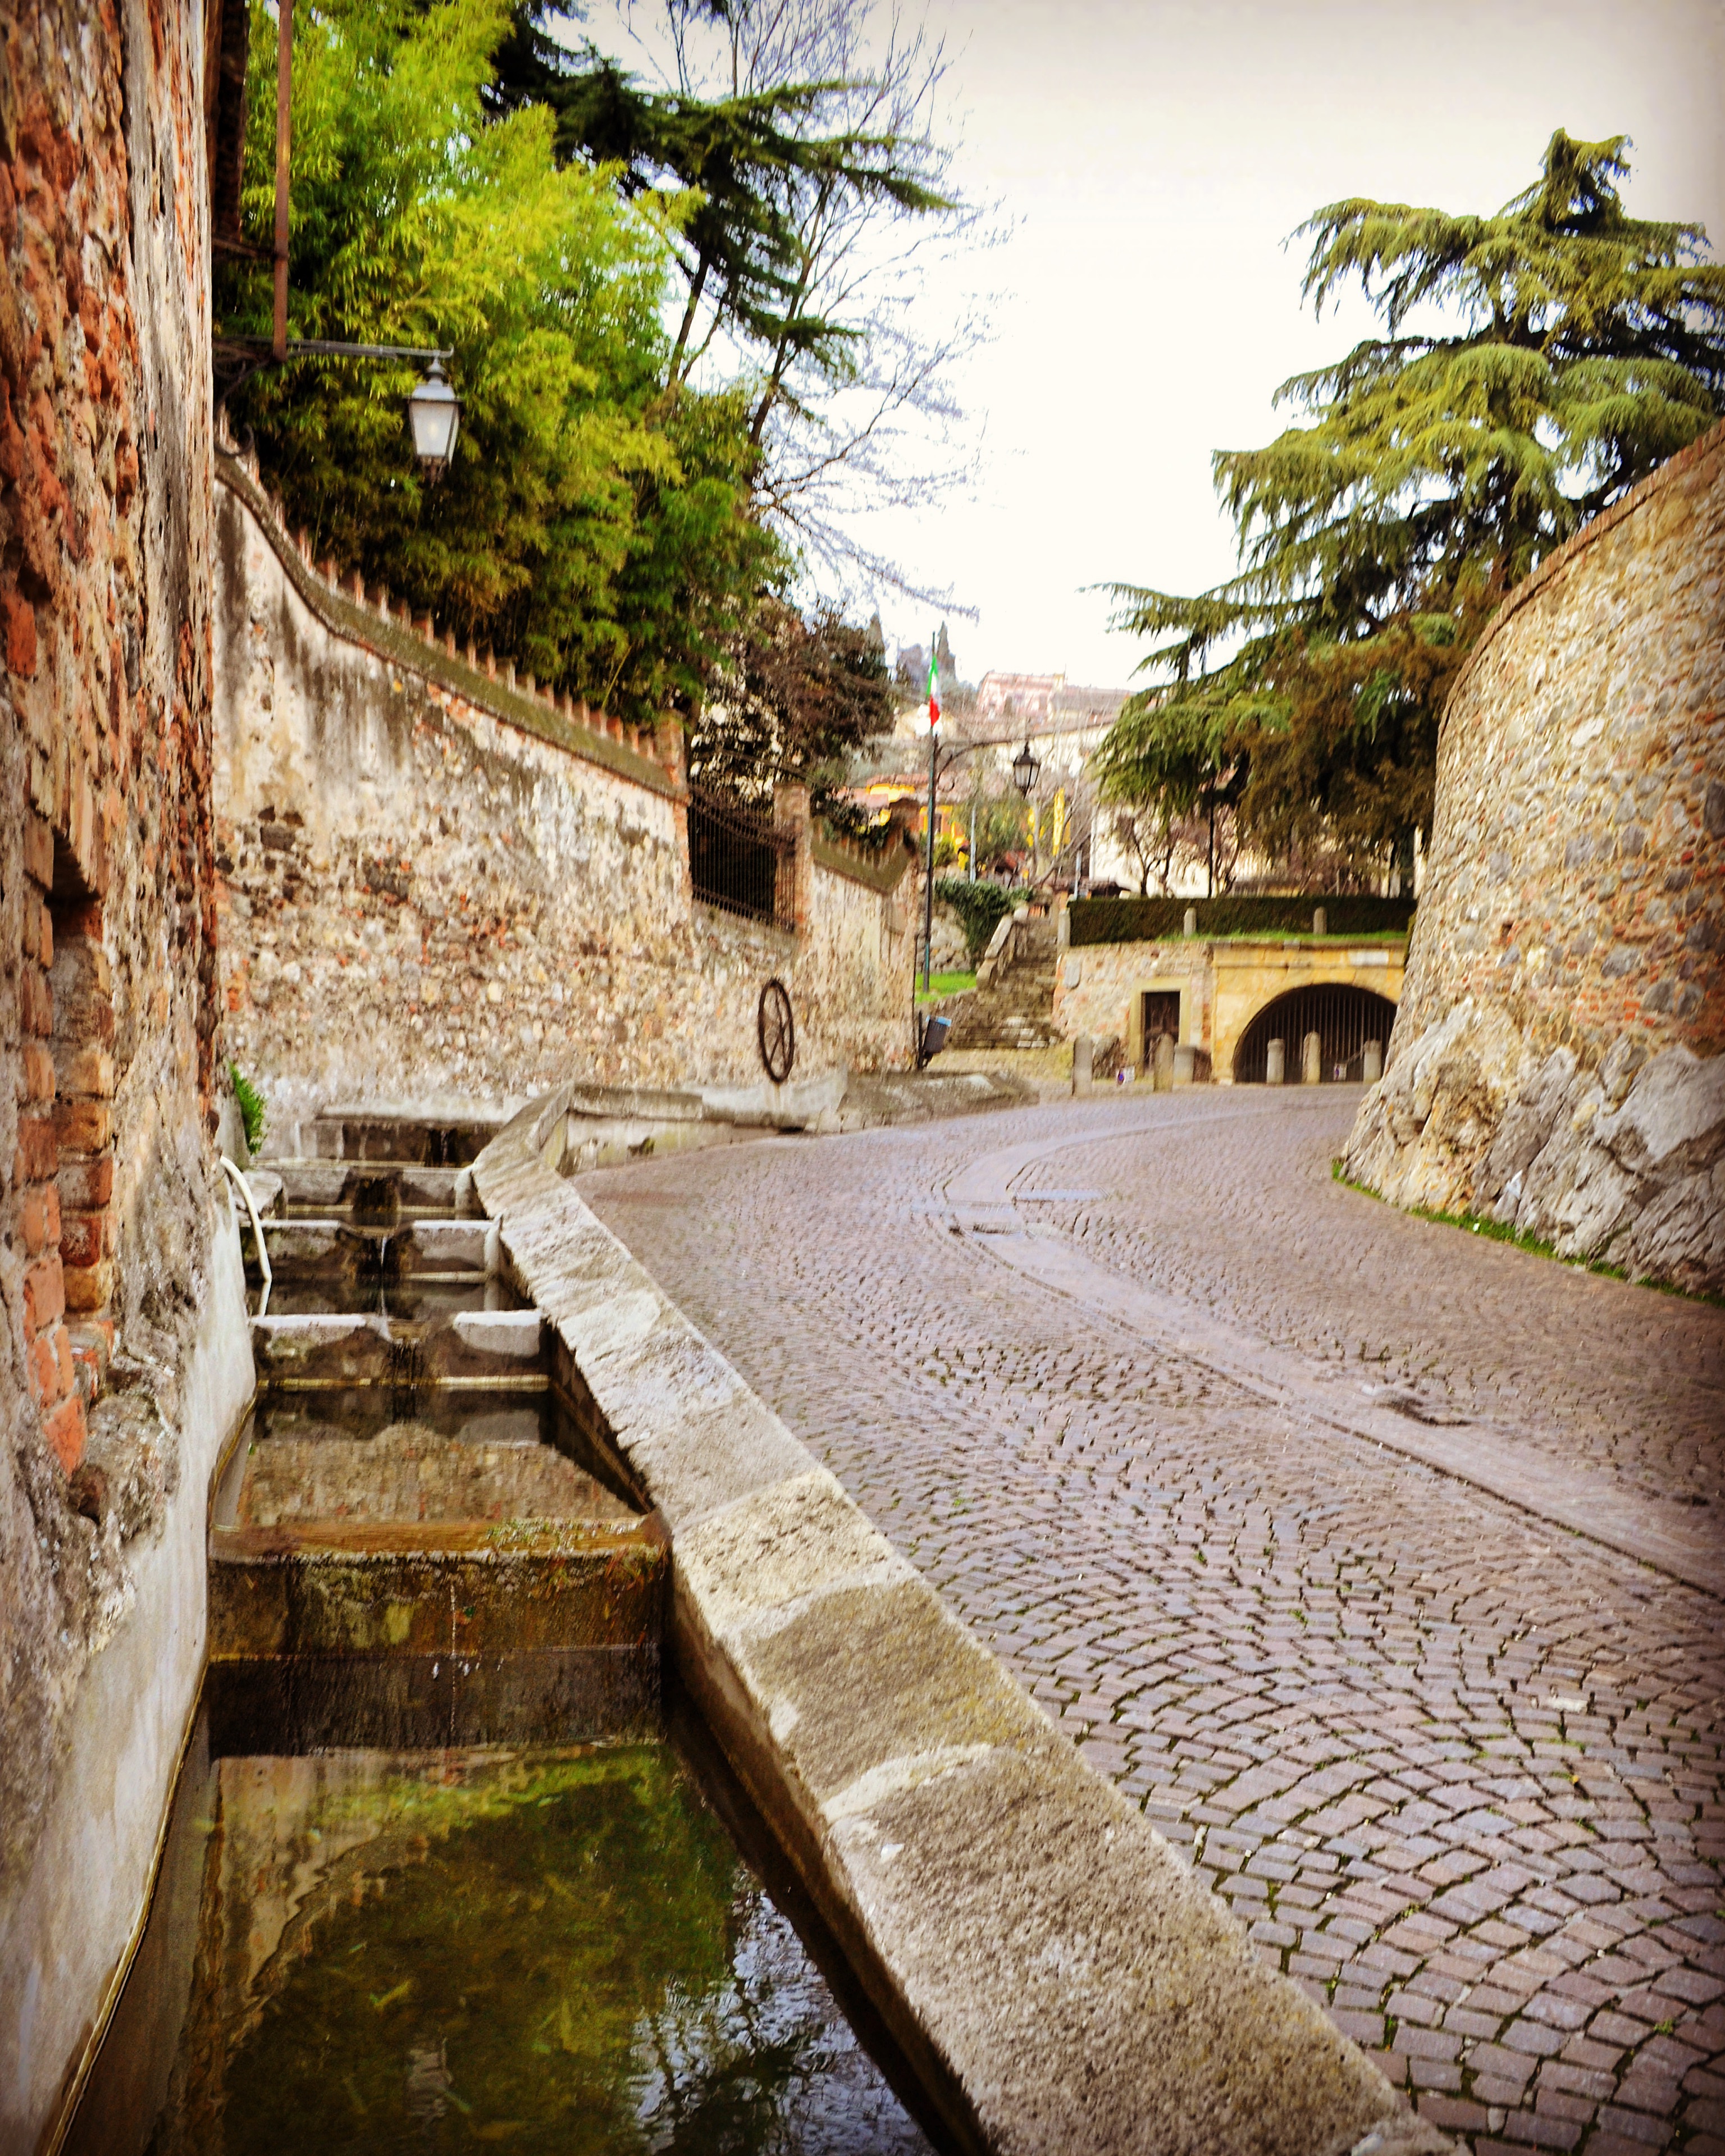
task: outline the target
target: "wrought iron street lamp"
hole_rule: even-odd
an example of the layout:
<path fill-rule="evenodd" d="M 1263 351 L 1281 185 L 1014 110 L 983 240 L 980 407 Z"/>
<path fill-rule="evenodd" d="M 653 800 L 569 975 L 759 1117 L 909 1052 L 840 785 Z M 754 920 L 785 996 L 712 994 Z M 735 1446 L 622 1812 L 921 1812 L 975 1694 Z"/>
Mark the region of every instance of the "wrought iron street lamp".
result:
<path fill-rule="evenodd" d="M 1024 745 L 1012 761 L 1011 769 L 1014 783 L 1021 796 L 1026 798 L 1035 784 L 1041 767 L 1040 761 L 1034 754 L 1026 737 Z"/>
<path fill-rule="evenodd" d="M 440 357 L 434 357 L 425 377 L 409 399 L 408 411 L 416 454 L 429 479 L 434 481 L 441 477 L 453 455 L 462 405 L 445 377 Z"/>
<path fill-rule="evenodd" d="M 270 339 L 215 337 L 213 357 L 218 367 L 233 367 L 235 376 L 219 393 L 223 398 L 259 367 L 309 357 L 392 362 L 408 360 L 429 362 L 426 375 L 408 400 L 408 415 L 416 455 L 429 480 L 440 479 L 453 456 L 461 412 L 461 403 L 448 381 L 442 363 L 451 353 L 444 349 L 289 338 L 288 319 L 293 16 L 294 0 L 278 0 L 278 41 L 273 324 Z M 224 245 L 217 235 L 221 250 L 254 258 L 262 251 L 233 237 Z"/>

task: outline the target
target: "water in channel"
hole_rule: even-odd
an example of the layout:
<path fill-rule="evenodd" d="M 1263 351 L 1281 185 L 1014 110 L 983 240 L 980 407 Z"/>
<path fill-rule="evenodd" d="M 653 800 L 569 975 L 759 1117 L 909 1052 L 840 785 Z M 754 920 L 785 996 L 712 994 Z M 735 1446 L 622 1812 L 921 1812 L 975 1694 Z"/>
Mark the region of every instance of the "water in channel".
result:
<path fill-rule="evenodd" d="M 296 1756 L 221 1756 L 205 1713 L 183 1769 L 148 1930 L 75 2122 L 68 2156 L 308 2156 L 313 2152 L 629 2152 L 696 2156 L 901 2156 L 929 2147 L 850 2027 L 792 1927 L 747 1867 L 679 1753 L 666 1742 L 403 1753 L 339 1750 Z"/>

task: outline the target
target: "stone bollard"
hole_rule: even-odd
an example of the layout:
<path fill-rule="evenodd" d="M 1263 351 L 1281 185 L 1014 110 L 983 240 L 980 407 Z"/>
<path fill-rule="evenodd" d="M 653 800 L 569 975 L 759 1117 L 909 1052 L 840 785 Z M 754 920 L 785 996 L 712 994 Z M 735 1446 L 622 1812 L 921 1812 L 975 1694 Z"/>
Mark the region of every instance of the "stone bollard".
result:
<path fill-rule="evenodd" d="M 1322 1038 L 1318 1031 L 1307 1033 L 1303 1040 L 1301 1080 L 1302 1084 L 1315 1085 L 1322 1082 Z"/>
<path fill-rule="evenodd" d="M 1164 1034 L 1155 1037 L 1153 1087 L 1156 1092 L 1168 1091 L 1173 1089 L 1174 1080 L 1174 1044 L 1170 1035 Z"/>
<path fill-rule="evenodd" d="M 1063 906 L 1056 916 L 1056 950 L 1064 952 L 1070 947 L 1070 912 Z"/>
<path fill-rule="evenodd" d="M 1320 906 L 1314 910 L 1312 922 L 1312 933 L 1315 937 L 1323 937 L 1327 933 L 1327 912 L 1325 907 Z"/>
<path fill-rule="evenodd" d="M 1281 1086 L 1285 1082 L 1285 1044 L 1281 1039 L 1273 1039 L 1267 1044 L 1266 1079 L 1266 1085 Z"/>
<path fill-rule="evenodd" d="M 1074 1039 L 1072 1057 L 1072 1091 L 1075 1095 L 1087 1095 L 1091 1091 L 1094 1045 L 1091 1036 L 1080 1034 Z"/>
<path fill-rule="evenodd" d="M 1197 932 L 1197 916 L 1195 908 L 1189 907 L 1184 911 L 1183 934 L 1188 937 L 1194 937 Z"/>
<path fill-rule="evenodd" d="M 1183 1044 L 1175 1046 L 1173 1050 L 1172 1080 L 1175 1087 L 1189 1086 L 1194 1082 L 1195 1066 L 1195 1050 L 1192 1045 Z"/>
<path fill-rule="evenodd" d="M 1363 1052 L 1363 1076 L 1364 1083 L 1370 1085 L 1378 1082 L 1383 1076 L 1383 1055 L 1382 1045 L 1376 1039 L 1365 1042 Z"/>

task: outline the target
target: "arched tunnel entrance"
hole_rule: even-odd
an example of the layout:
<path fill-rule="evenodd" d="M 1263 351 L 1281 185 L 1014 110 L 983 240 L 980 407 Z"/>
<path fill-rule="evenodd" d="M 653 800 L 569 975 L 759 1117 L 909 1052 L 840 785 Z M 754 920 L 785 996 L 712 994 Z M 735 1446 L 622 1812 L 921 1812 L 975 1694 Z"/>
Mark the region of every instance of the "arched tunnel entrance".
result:
<path fill-rule="evenodd" d="M 1325 1083 L 1361 1079 L 1365 1044 L 1375 1040 L 1386 1057 L 1397 1005 L 1384 995 L 1352 984 L 1322 983 L 1296 988 L 1274 998 L 1255 1014 L 1241 1036 L 1235 1055 L 1234 1076 L 1235 1083 L 1265 1083 L 1268 1047 L 1273 1039 L 1283 1041 L 1286 1081 L 1297 1083 L 1301 1078 L 1302 1045 L 1307 1035 L 1316 1031 L 1322 1043 L 1321 1075 Z"/>

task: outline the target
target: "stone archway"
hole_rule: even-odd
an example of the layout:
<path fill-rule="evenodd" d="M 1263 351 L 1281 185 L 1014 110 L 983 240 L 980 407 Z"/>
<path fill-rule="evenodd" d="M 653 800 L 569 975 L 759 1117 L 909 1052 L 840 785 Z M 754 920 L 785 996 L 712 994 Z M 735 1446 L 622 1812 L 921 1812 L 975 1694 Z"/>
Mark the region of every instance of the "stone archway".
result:
<path fill-rule="evenodd" d="M 1299 1081 L 1302 1043 L 1308 1034 L 1317 1032 L 1322 1043 L 1321 1074 L 1324 1082 L 1360 1078 L 1366 1043 L 1375 1040 L 1386 1056 L 1397 1006 L 1389 998 L 1353 983 L 1331 982 L 1305 984 L 1274 998 L 1255 1014 L 1240 1036 L 1232 1065 L 1235 1083 L 1265 1083 L 1267 1050 L 1272 1039 L 1284 1042 L 1286 1076 L 1290 1083 Z"/>

